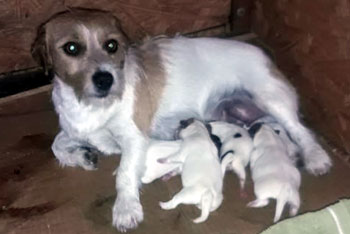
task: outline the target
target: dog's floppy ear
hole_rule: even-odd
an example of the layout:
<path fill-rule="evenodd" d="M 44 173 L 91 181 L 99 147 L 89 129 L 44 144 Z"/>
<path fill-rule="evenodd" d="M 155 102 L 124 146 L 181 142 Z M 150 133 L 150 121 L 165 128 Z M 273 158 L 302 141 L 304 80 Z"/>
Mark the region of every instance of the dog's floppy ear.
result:
<path fill-rule="evenodd" d="M 185 129 L 186 128 L 194 122 L 194 118 L 188 118 L 190 119 L 182 120 L 180 122 L 180 127 L 181 129 Z"/>
<path fill-rule="evenodd" d="M 218 155 L 219 154 L 222 146 L 222 143 L 220 139 L 217 135 L 210 134 L 210 137 L 212 141 L 215 145 L 218 151 Z"/>
<path fill-rule="evenodd" d="M 117 17 L 110 13 L 110 17 L 111 16 L 113 21 L 112 23 L 115 28 L 117 28 L 117 29 L 120 33 L 120 35 L 119 36 L 122 42 L 122 45 L 124 48 L 126 50 L 130 44 L 130 40 L 126 33 L 123 31 L 120 21 Z"/>
<path fill-rule="evenodd" d="M 252 126 L 249 128 L 248 132 L 251 138 L 254 138 L 255 134 L 259 131 L 262 125 L 263 124 L 259 122 L 257 123 L 256 123 Z"/>
<path fill-rule="evenodd" d="M 210 135 L 211 133 L 212 135 L 212 125 L 211 127 L 210 123 L 206 123 L 205 126 L 207 129 Z"/>
<path fill-rule="evenodd" d="M 46 35 L 45 24 L 42 25 L 38 27 L 37 36 L 33 44 L 32 43 L 31 52 L 32 56 L 37 63 L 41 66 L 42 66 L 44 70 L 46 75 L 48 75 L 49 68 L 50 68 L 52 64 L 52 60 L 46 45 Z"/>

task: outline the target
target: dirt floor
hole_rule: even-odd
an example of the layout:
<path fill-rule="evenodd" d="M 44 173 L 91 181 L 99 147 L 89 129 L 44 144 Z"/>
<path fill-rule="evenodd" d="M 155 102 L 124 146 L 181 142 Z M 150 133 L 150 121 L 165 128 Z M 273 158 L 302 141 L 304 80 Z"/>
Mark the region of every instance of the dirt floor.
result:
<path fill-rule="evenodd" d="M 118 232 L 111 226 L 111 209 L 116 195 L 114 178 L 111 173 L 118 166 L 119 157 L 100 158 L 98 171 L 85 171 L 79 168 L 61 168 L 50 150 L 50 146 L 54 136 L 58 129 L 57 118 L 53 110 L 50 99 L 49 88 L 43 88 L 39 93 L 20 98 L 11 98 L 0 102 L 0 233 L 17 233 L 34 234 L 48 233 L 53 234 L 114 233 Z M 202 224 L 193 224 L 191 220 L 199 215 L 199 210 L 192 206 L 181 206 L 171 211 L 164 211 L 159 208 L 158 201 L 167 201 L 181 188 L 180 178 L 176 177 L 167 182 L 157 181 L 142 188 L 141 200 L 144 208 L 145 220 L 134 233 L 170 234 L 175 233 L 245 234 L 258 233 L 272 224 L 275 204 L 273 201 L 268 207 L 258 209 L 246 208 L 246 203 L 253 199 L 252 183 L 249 178 L 247 184 L 248 198 L 244 199 L 240 198 L 238 179 L 231 172 L 225 178 L 223 203 L 219 209 L 211 214 L 206 222 Z M 302 173 L 302 185 L 300 190 L 302 201 L 300 213 L 319 209 L 341 198 L 350 196 L 350 168 L 333 155 L 334 166 L 328 175 L 317 177 Z"/>

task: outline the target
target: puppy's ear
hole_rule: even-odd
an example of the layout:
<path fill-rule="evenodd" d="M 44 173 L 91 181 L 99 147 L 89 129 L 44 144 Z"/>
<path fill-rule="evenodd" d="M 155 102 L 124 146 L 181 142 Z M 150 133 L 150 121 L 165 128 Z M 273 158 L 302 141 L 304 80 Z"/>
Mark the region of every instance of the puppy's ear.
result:
<path fill-rule="evenodd" d="M 207 129 L 210 135 L 211 133 L 212 135 L 212 125 L 211 127 L 210 123 L 206 123 L 205 126 Z"/>
<path fill-rule="evenodd" d="M 218 153 L 220 152 L 222 145 L 222 143 L 220 139 L 217 135 L 210 134 L 210 137 L 212 141 L 215 145 L 218 151 Z"/>
<path fill-rule="evenodd" d="M 187 120 L 181 120 L 180 123 L 180 129 L 183 129 L 187 128 L 188 125 Z"/>
<path fill-rule="evenodd" d="M 255 134 L 259 131 L 262 125 L 263 124 L 259 122 L 257 123 L 256 123 L 252 126 L 249 128 L 248 132 L 251 138 L 254 138 Z"/>
<path fill-rule="evenodd" d="M 186 128 L 194 122 L 194 118 L 190 118 L 186 120 L 181 120 L 180 123 L 180 127 L 181 129 L 185 129 Z"/>
<path fill-rule="evenodd" d="M 46 39 L 46 34 L 45 25 L 41 25 L 38 29 L 37 34 L 37 36 L 33 44 L 32 43 L 31 52 L 32 56 L 40 66 L 42 66 L 44 70 L 46 75 L 48 75 L 48 72 L 52 64 L 52 60 L 48 50 L 47 48 Z"/>

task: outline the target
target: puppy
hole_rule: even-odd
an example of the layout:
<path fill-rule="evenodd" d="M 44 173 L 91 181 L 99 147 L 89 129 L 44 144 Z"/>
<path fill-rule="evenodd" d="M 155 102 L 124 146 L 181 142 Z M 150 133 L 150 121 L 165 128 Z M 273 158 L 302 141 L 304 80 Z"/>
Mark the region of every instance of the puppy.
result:
<path fill-rule="evenodd" d="M 248 164 L 250 160 L 250 155 L 253 148 L 253 143 L 248 133 L 248 131 L 243 128 L 233 124 L 217 121 L 208 123 L 210 124 L 212 131 L 212 133 L 216 135 L 221 139 L 222 143 L 219 155 L 221 163 L 222 172 L 224 175 L 227 167 L 236 173 L 240 180 L 241 196 L 245 196 L 244 190 L 244 186 L 246 178 L 246 174 L 245 169 Z"/>
<path fill-rule="evenodd" d="M 52 149 L 61 166 L 79 166 L 89 170 L 95 169 L 96 152 L 106 155 L 123 153 L 116 175 L 117 198 L 113 207 L 113 225 L 122 231 L 134 228 L 143 220 L 143 212 L 139 197 L 139 188 L 144 168 L 145 154 L 150 137 L 161 139 L 173 139 L 175 131 L 180 120 L 195 117 L 201 120 L 211 120 L 215 108 L 220 101 L 235 95 L 238 90 L 244 90 L 252 100 L 262 111 L 275 117 L 286 129 L 296 143 L 301 147 L 307 170 L 316 175 L 326 173 L 331 165 L 330 158 L 317 142 L 311 132 L 300 123 L 298 116 L 298 107 L 296 93 L 283 76 L 261 50 L 251 45 L 236 41 L 211 38 L 157 37 L 146 40 L 140 44 L 131 45 L 121 28 L 117 19 L 107 12 L 78 9 L 71 9 L 53 16 L 39 28 L 37 38 L 32 47 L 32 54 L 43 66 L 52 68 L 54 79 L 54 86 L 52 96 L 55 109 L 58 114 L 61 130 L 53 142 Z"/>
<path fill-rule="evenodd" d="M 223 176 L 221 172 L 217 148 L 211 140 L 208 132 L 204 124 L 197 120 L 190 119 L 180 124 L 185 127 L 180 132 L 180 137 L 183 141 L 180 150 L 174 154 L 161 160 L 162 163 L 171 164 L 182 165 L 181 180 L 182 178 L 183 189 L 179 192 L 168 202 L 160 202 L 161 209 L 172 209 L 181 203 L 186 204 L 196 204 L 201 210 L 201 216 L 193 220 L 194 223 L 204 222 L 208 217 L 210 212 L 216 210 L 222 202 L 223 198 L 222 192 L 223 180 Z"/>
<path fill-rule="evenodd" d="M 300 150 L 299 148 L 289 136 L 285 129 L 284 130 L 283 126 L 276 122 L 265 123 L 267 125 L 273 129 L 281 139 L 285 145 L 288 153 L 289 159 L 292 161 L 293 165 L 297 165 L 299 160 L 298 155 Z"/>
<path fill-rule="evenodd" d="M 283 127 L 280 123 L 276 122 L 277 121 L 270 117 L 265 117 L 257 120 L 250 126 L 252 126 L 257 123 L 259 123 L 267 125 L 273 129 L 278 135 L 286 146 L 287 151 L 290 159 L 293 163 L 293 164 L 297 166 L 301 166 L 303 165 L 303 161 L 299 157 L 300 148 L 298 146 L 291 138 L 288 133 Z"/>
<path fill-rule="evenodd" d="M 297 214 L 300 204 L 299 189 L 301 178 L 300 174 L 289 158 L 286 145 L 273 128 L 265 124 L 257 123 L 251 127 L 250 131 L 255 133 L 253 136 L 254 149 L 251 156 L 250 165 L 251 172 L 254 185 L 254 192 L 257 198 L 257 199 L 247 204 L 248 207 L 261 207 L 265 206 L 269 203 L 269 199 L 272 198 L 277 200 L 274 222 L 277 222 L 280 218 L 285 205 L 289 203 L 290 211 L 290 215 L 293 216 Z"/>
<path fill-rule="evenodd" d="M 141 179 L 142 183 L 147 184 L 161 177 L 166 180 L 170 177 L 175 175 L 181 172 L 181 166 L 174 164 L 167 164 L 159 163 L 157 159 L 163 158 L 176 152 L 179 151 L 182 140 L 171 141 L 167 141 L 151 140 L 147 150 L 146 157 L 145 167 L 145 171 Z"/>

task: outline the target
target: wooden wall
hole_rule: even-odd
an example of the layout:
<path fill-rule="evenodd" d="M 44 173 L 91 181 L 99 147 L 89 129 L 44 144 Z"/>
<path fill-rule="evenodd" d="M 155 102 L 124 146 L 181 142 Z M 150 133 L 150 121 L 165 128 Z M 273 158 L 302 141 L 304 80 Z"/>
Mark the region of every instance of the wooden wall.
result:
<path fill-rule="evenodd" d="M 302 97 L 301 100 L 306 119 L 311 122 L 312 126 L 325 136 L 333 143 L 342 148 L 349 156 L 350 150 L 350 0 L 344 0 L 257 0 L 253 23 L 253 29 L 263 40 L 269 46 L 274 50 L 278 64 L 296 86 Z"/>
<path fill-rule="evenodd" d="M 24 69 L 31 67 L 36 66 L 30 55 L 30 48 L 36 34 L 36 28 L 43 22 L 55 13 L 68 9 L 70 7 L 78 7 L 102 9 L 113 12 L 121 21 L 124 28 L 129 37 L 133 39 L 137 39 L 142 38 L 146 35 L 151 35 L 166 34 L 171 35 L 179 32 L 183 33 L 195 31 L 227 23 L 229 19 L 231 0 L 204 0 L 200 1 L 192 0 L 149 0 L 145 1 L 141 0 L 47 0 L 43 1 L 39 0 L 5 0 L 7 1 L 0 1 L 0 74 L 6 72 Z"/>

